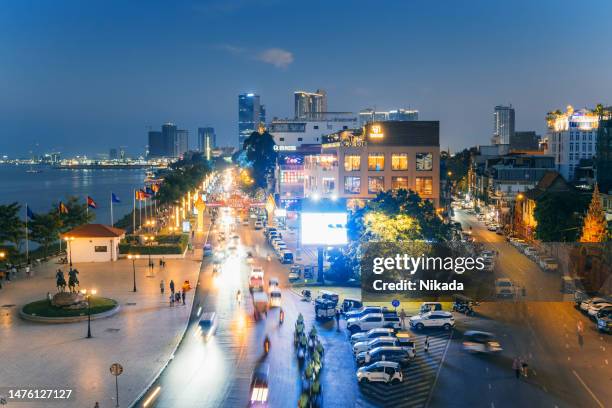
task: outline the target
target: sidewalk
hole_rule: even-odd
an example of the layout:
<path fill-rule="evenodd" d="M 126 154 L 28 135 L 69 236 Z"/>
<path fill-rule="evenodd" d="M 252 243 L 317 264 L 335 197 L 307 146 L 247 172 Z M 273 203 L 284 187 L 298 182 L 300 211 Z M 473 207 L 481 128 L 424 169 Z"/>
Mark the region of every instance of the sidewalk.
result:
<path fill-rule="evenodd" d="M 133 273 L 131 260 L 122 260 L 112 263 L 86 263 L 73 265 L 78 269 L 81 288 L 96 289 L 99 295 L 117 300 L 122 309 L 112 317 L 91 321 L 93 339 L 86 339 L 87 322 L 64 324 L 47 324 L 24 321 L 18 317 L 19 309 L 26 303 L 45 298 L 48 292 L 55 293 L 55 271 L 61 266 L 51 262 L 38 267 L 33 278 L 20 278 L 6 285 L 0 292 L 0 317 L 2 352 L 0 368 L 0 388 L 5 387 L 56 389 L 73 389 L 71 400 L 24 402 L 19 407 L 93 407 L 97 400 L 101 407 L 115 407 L 115 380 L 108 369 L 112 363 L 119 363 L 125 368 L 119 379 L 119 402 L 122 407 L 128 406 L 156 375 L 170 357 L 181 338 L 189 318 L 194 290 L 187 292 L 186 305 L 169 306 L 169 281 L 173 280 L 177 291 L 187 279 L 195 287 L 202 257 L 202 249 L 196 249 L 193 255 L 189 251 L 184 259 L 168 259 L 166 268 L 162 269 L 156 264 L 152 274 L 148 270 L 146 256 L 136 261 L 136 275 L 137 293 L 133 292 Z M 160 279 L 165 281 L 165 295 L 160 294 Z M 196 243 L 205 238 L 205 234 L 196 234 Z"/>

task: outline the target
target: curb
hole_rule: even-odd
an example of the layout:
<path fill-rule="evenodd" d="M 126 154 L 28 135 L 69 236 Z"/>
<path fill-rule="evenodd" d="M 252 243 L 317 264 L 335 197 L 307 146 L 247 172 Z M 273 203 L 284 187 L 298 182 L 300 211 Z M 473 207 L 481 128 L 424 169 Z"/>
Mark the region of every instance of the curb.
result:
<path fill-rule="evenodd" d="M 159 378 L 163 373 L 167 367 L 174 358 L 176 351 L 181 344 L 184 339 L 187 330 L 191 321 L 191 317 L 193 313 L 195 305 L 195 302 L 192 302 L 190 314 L 184 327 L 179 340 L 173 349 L 170 357 L 163 365 L 155 375 L 154 377 L 136 397 L 128 405 L 129 408 L 137 407 L 136 406 L 150 390 L 153 385 Z M 201 271 L 202 265 L 204 262 L 203 257 L 202 257 L 194 288 L 194 301 L 195 299 L 195 291 L 198 287 Z M 206 236 L 205 243 L 208 242 L 209 233 L 212 227 L 213 223 L 211 222 Z"/>
<path fill-rule="evenodd" d="M 77 316 L 63 317 L 49 317 L 30 315 L 23 312 L 23 306 L 19 311 L 19 316 L 23 319 L 29 321 L 40 323 L 57 324 L 61 324 L 79 322 L 87 320 L 89 318 L 87 314 Z M 118 303 L 115 307 L 109 310 L 104 312 L 91 315 L 91 320 L 94 320 L 109 317 L 119 312 L 121 307 Z"/>

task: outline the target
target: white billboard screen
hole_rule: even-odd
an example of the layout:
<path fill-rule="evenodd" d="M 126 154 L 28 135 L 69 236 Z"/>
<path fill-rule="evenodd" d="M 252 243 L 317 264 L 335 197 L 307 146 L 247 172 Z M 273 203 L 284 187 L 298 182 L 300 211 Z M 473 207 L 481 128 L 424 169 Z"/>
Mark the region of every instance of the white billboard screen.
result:
<path fill-rule="evenodd" d="M 343 245 L 347 244 L 347 232 L 346 228 L 347 220 L 347 213 L 326 213 L 304 212 L 301 216 L 301 243 L 304 245 L 319 245 L 326 246 Z"/>

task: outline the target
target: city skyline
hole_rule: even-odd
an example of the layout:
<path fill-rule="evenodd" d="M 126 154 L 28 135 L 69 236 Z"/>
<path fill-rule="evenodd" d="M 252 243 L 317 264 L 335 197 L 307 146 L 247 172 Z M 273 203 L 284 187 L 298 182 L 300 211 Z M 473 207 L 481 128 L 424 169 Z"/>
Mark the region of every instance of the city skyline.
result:
<path fill-rule="evenodd" d="M 56 150 L 69 154 L 107 152 L 110 146 L 125 145 L 129 153 L 145 150 L 147 127 L 171 121 L 195 135 L 198 127 L 210 124 L 215 127 L 219 145 L 237 145 L 236 98 L 240 93 L 259 93 L 266 106 L 268 119 L 293 117 L 293 92 L 303 89 L 324 89 L 328 92 L 329 110 L 358 112 L 367 106 L 383 110 L 405 105 L 419 110 L 421 120 L 440 120 L 441 147 L 456 150 L 464 146 L 489 143 L 491 135 L 491 115 L 496 105 L 512 105 L 516 110 L 516 129 L 546 133 L 545 112 L 570 105 L 578 108 L 611 103 L 612 75 L 606 68 L 612 61 L 600 39 L 610 32 L 604 17 L 612 6 L 602 1 L 581 11 L 587 24 L 574 24 L 574 11 L 551 2 L 519 2 L 512 8 L 481 2 L 459 6 L 439 4 L 393 4 L 374 10 L 335 4 L 321 16 L 317 3 L 294 17 L 292 7 L 272 0 L 259 4 L 210 2 L 173 4 L 151 3 L 144 9 L 135 5 L 91 3 L 78 9 L 69 2 L 51 5 L 42 4 L 36 9 L 17 3 L 7 5 L 0 20 L 5 28 L 0 40 L 6 58 L 0 77 L 5 93 L 0 103 L 0 119 L 4 123 L 0 146 L 1 154 L 18 155 Z M 356 20 L 381 21 L 376 34 L 340 29 Z M 314 38 L 291 30 L 297 24 L 304 24 L 316 17 L 324 28 Z M 266 21 L 265 16 L 274 17 L 274 27 L 262 24 L 256 32 L 247 34 L 239 28 L 254 20 Z M 569 48 L 589 56 L 589 63 L 564 58 Z M 329 57 L 363 60 L 363 64 L 325 64 Z M 405 50 L 382 38 L 411 39 Z M 162 21 L 175 30 L 155 30 Z M 194 137 L 190 147 L 196 148 Z"/>

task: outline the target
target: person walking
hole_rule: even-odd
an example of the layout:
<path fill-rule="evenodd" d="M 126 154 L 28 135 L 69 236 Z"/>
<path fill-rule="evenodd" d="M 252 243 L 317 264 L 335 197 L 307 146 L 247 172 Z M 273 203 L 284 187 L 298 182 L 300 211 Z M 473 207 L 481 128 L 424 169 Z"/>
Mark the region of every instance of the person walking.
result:
<path fill-rule="evenodd" d="M 181 299 L 181 297 L 180 292 L 176 292 L 175 297 L 175 301 L 178 305 L 180 303 Z"/>
<path fill-rule="evenodd" d="M 171 293 L 169 298 L 170 300 L 170 306 L 172 307 L 174 306 L 175 298 L 174 294 L 172 293 Z"/>
<path fill-rule="evenodd" d="M 174 297 L 175 288 L 175 285 L 173 281 L 174 280 L 171 280 L 169 285 L 170 287 L 171 293 Z"/>
<path fill-rule="evenodd" d="M 401 324 L 402 329 L 405 330 L 406 326 L 405 325 L 405 320 L 407 316 L 405 311 L 402 307 L 400 314 Z"/>
<path fill-rule="evenodd" d="M 163 296 L 165 291 L 165 286 L 163 278 L 160 282 L 160 292 Z"/>
<path fill-rule="evenodd" d="M 584 325 L 582 321 L 578 319 L 576 328 L 577 332 L 579 346 L 582 348 L 583 346 L 583 341 Z"/>
<path fill-rule="evenodd" d="M 424 352 L 428 352 L 429 348 L 429 336 L 426 336 L 424 344 Z"/>
<path fill-rule="evenodd" d="M 515 357 L 512 364 L 512 368 L 515 372 L 516 379 L 519 379 L 521 375 L 521 362 L 519 357 Z"/>
<path fill-rule="evenodd" d="M 30 266 L 28 263 L 25 268 L 25 273 L 27 278 L 31 277 L 30 276 Z"/>
<path fill-rule="evenodd" d="M 336 330 L 338 333 L 340 330 L 340 313 L 339 309 L 336 309 L 335 316 L 337 329 Z"/>
<path fill-rule="evenodd" d="M 187 304 L 186 303 L 185 301 L 186 299 L 186 293 L 184 289 L 183 289 L 181 293 L 181 296 L 183 305 Z"/>
<path fill-rule="evenodd" d="M 94 408 L 100 408 L 99 403 L 97 402 L 95 402 Z"/>

